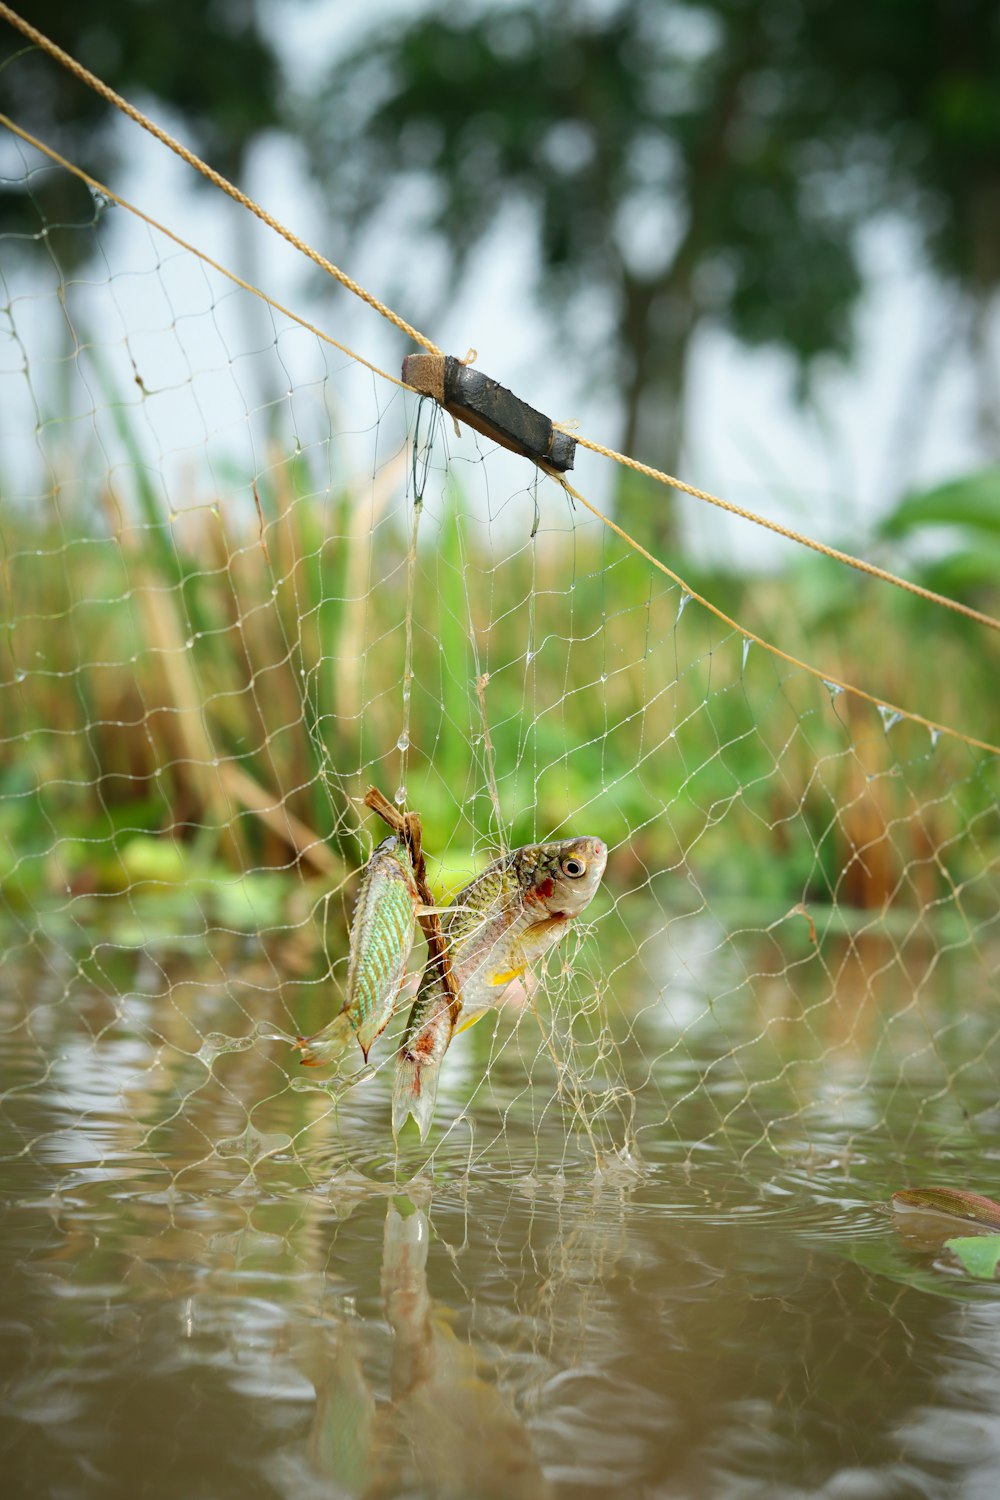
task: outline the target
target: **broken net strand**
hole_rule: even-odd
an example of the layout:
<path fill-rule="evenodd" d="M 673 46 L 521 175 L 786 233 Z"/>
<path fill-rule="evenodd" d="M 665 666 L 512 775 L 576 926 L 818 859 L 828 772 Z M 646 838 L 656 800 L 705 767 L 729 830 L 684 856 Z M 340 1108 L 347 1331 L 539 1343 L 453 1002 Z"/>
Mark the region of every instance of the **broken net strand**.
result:
<path fill-rule="evenodd" d="M 84 83 L 142 127 L 369 306 L 432 355 L 443 357 L 443 351 L 430 339 L 311 246 L 223 176 L 12 9 L 0 0 L 0 15 Z M 852 568 L 972 620 L 1000 634 L 1000 620 L 836 548 L 680 480 L 606 446 L 575 433 L 577 443 L 659 483 L 681 491 Z M 567 432 L 566 424 L 552 423 L 556 431 Z"/>

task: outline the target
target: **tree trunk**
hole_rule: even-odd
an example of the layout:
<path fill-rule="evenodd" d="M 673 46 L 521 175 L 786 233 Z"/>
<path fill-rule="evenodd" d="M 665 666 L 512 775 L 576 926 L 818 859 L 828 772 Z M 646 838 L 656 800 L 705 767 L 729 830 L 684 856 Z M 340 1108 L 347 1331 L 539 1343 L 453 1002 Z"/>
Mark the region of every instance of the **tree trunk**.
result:
<path fill-rule="evenodd" d="M 626 387 L 622 451 L 648 465 L 676 475 L 679 466 L 684 436 L 684 395 L 688 354 L 698 318 L 690 296 L 686 259 L 683 253 L 660 283 L 626 283 L 625 337 L 632 362 Z M 674 491 L 634 473 L 623 469 L 616 492 L 618 515 L 623 526 L 658 553 L 676 551 L 679 544 Z"/>

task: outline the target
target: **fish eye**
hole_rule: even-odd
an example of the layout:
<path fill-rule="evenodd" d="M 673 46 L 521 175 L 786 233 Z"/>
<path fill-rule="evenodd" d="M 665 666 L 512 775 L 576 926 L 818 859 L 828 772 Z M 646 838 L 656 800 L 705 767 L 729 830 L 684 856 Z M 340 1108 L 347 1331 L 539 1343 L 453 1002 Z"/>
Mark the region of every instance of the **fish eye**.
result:
<path fill-rule="evenodd" d="M 581 876 L 586 872 L 587 866 L 585 861 L 578 858 L 571 857 L 563 861 L 561 867 L 565 875 L 572 878 Z"/>

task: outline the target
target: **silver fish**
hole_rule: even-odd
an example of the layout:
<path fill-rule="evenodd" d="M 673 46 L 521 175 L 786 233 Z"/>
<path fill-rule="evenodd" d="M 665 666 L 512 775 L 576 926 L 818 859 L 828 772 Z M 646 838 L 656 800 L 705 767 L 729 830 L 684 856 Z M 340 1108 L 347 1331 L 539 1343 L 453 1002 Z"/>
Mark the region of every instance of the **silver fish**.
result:
<path fill-rule="evenodd" d="M 393 1095 L 393 1132 L 396 1136 L 412 1113 L 424 1140 L 431 1124 L 441 1064 L 454 1033 L 469 1025 L 486 1007 L 497 1004 L 508 984 L 540 959 L 567 933 L 570 922 L 587 908 L 600 883 L 607 860 L 607 848 L 599 838 L 583 837 L 548 844 L 524 846 L 495 862 L 459 894 L 441 922 L 461 1003 L 456 1007 L 445 985 L 436 956 L 428 960 L 397 1056 Z"/>

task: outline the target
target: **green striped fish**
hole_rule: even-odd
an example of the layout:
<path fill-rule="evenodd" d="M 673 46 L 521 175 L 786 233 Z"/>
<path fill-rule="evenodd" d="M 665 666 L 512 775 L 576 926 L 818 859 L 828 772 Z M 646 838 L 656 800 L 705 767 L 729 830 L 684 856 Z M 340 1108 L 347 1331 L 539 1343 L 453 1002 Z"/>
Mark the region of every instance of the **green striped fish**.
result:
<path fill-rule="evenodd" d="M 351 925 L 349 961 L 343 1006 L 333 1021 L 311 1038 L 299 1038 L 297 1044 L 302 1052 L 301 1062 L 308 1066 L 339 1060 L 355 1035 L 366 1061 L 372 1044 L 391 1018 L 413 941 L 416 915 L 420 905 L 410 854 L 403 840 L 395 834 L 384 840 L 372 853 L 359 890 Z"/>

